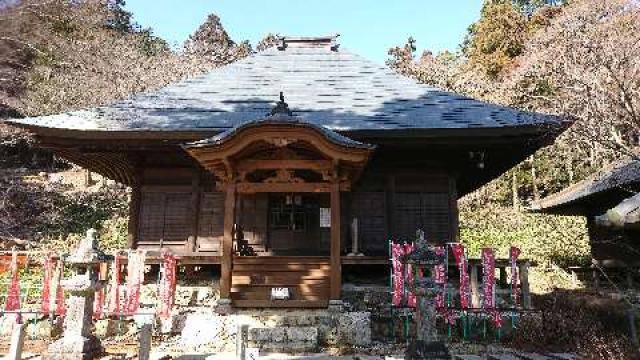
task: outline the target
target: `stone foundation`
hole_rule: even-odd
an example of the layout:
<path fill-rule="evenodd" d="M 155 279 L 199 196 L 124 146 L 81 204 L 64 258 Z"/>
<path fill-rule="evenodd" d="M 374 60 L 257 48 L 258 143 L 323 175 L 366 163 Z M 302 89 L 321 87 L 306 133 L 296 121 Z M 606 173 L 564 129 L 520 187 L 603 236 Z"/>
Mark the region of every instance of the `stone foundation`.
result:
<path fill-rule="evenodd" d="M 21 317 L 25 326 L 25 335 L 26 339 L 49 339 L 58 337 L 62 332 L 62 318 L 58 318 L 53 322 L 48 319 L 50 318 L 32 314 L 25 314 Z M 15 328 L 15 320 L 14 316 L 8 315 L 0 316 L 0 336 L 10 338 Z"/>
<path fill-rule="evenodd" d="M 160 327 L 167 335 L 175 334 L 174 346 L 187 351 L 233 352 L 235 348 L 238 326 L 244 324 L 249 325 L 249 347 L 257 347 L 264 351 L 296 353 L 314 351 L 326 346 L 366 346 L 371 344 L 371 335 L 370 314 L 366 312 L 353 312 L 333 313 L 326 310 L 275 310 L 271 309 L 237 310 L 231 315 L 219 315 L 211 309 L 195 308 L 175 314 L 169 319 L 163 321 Z"/>

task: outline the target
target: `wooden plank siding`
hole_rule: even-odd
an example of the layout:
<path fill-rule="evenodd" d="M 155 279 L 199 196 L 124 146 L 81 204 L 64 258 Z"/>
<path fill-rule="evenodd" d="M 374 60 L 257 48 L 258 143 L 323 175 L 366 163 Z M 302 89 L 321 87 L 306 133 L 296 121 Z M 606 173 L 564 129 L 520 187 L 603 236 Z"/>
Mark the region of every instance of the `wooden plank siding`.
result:
<path fill-rule="evenodd" d="M 424 229 L 428 237 L 441 243 L 456 240 L 458 233 L 456 179 L 444 172 L 431 169 L 409 171 L 405 170 L 369 168 L 350 192 L 343 192 L 340 197 L 342 226 L 340 247 L 343 255 L 351 249 L 350 222 L 356 216 L 359 221 L 360 250 L 369 256 L 386 256 L 388 240 L 392 237 L 412 240 L 418 227 Z M 210 175 L 194 164 L 192 168 L 186 168 L 183 163 L 176 167 L 162 168 L 155 165 L 141 170 L 142 182 L 137 193 L 131 198 L 133 208 L 138 208 L 137 212 L 132 211 L 130 218 L 131 227 L 130 232 L 131 246 L 152 249 L 159 247 L 160 243 L 181 253 L 200 253 L 219 256 L 224 230 L 224 193 L 215 190 Z M 259 255 L 268 253 L 268 193 L 238 194 L 237 209 L 235 220 L 242 228 L 244 237 Z M 328 245 L 329 231 L 326 240 Z"/>
<path fill-rule="evenodd" d="M 327 307 L 330 295 L 330 275 L 332 268 L 329 257 L 272 256 L 258 257 L 241 257 L 235 256 L 233 262 L 231 296 L 235 307 Z M 290 300 L 282 301 L 273 301 L 269 298 L 272 287 L 284 287 L 289 288 L 291 296 Z"/>

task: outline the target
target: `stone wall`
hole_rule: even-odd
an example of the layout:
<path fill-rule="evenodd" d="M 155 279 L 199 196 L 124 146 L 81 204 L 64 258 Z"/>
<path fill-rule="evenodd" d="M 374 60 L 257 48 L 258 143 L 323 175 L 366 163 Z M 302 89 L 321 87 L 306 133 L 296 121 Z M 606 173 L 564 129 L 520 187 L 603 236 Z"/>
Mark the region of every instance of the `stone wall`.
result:
<path fill-rule="evenodd" d="M 255 346 L 267 351 L 300 352 L 313 351 L 325 346 L 367 346 L 371 344 L 370 314 L 366 312 L 354 312 L 334 313 L 324 310 L 239 310 L 229 315 L 219 315 L 206 308 L 193 308 L 175 313 L 171 318 L 163 322 L 161 329 L 167 335 L 171 334 L 175 335 L 172 346 L 179 346 L 182 350 L 204 352 L 234 351 L 238 325 L 249 325 L 249 346 Z"/>
<path fill-rule="evenodd" d="M 348 305 L 346 310 L 358 312 L 366 312 L 370 313 L 371 338 L 375 341 L 387 341 L 402 333 L 402 325 L 398 318 L 393 316 L 391 310 L 391 295 L 388 286 L 357 286 L 346 283 L 343 287 L 342 298 Z"/>

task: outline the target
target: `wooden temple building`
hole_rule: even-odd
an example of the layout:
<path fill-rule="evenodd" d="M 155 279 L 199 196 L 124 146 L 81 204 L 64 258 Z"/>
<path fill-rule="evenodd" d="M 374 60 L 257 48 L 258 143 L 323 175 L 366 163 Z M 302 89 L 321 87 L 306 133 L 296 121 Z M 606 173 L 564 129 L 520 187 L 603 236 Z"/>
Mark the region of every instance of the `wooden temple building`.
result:
<path fill-rule="evenodd" d="M 530 210 L 548 214 L 586 217 L 593 264 L 598 267 L 619 268 L 636 267 L 640 266 L 640 200 L 637 195 L 640 191 L 640 160 L 627 160 L 615 164 L 609 168 L 602 171 L 557 193 L 551 195 L 533 204 Z"/>
<path fill-rule="evenodd" d="M 423 85 L 339 47 L 335 36 L 306 38 L 282 37 L 278 45 L 202 75 L 101 107 L 48 116 L 12 120 L 8 123 L 32 131 L 41 145 L 79 165 L 131 187 L 129 247 L 146 249 L 171 248 L 184 261 L 221 266 L 221 297 L 240 307 L 277 306 L 270 299 L 270 291 L 278 286 L 290 288 L 291 298 L 276 304 L 287 307 L 324 307 L 341 298 L 342 265 L 388 263 L 388 239 L 413 240 L 417 229 L 423 229 L 430 240 L 440 243 L 456 241 L 458 234 L 457 200 L 505 171 L 551 141 L 565 126 L 559 117 L 520 111 L 476 100 Z"/>

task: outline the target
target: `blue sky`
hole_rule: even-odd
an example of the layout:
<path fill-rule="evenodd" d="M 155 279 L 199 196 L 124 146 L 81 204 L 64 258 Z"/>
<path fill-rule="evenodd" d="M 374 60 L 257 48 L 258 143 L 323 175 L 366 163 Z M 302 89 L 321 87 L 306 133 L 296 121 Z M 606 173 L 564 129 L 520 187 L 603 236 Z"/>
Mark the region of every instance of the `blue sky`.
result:
<path fill-rule="evenodd" d="M 387 48 L 403 44 L 410 35 L 417 40 L 418 53 L 427 48 L 437 52 L 445 49 L 456 50 L 466 34 L 467 27 L 479 17 L 482 0 L 396 0 L 388 1 L 366 0 L 219 0 L 215 1 L 195 0 L 126 0 L 126 9 L 133 12 L 135 20 L 144 27 L 152 27 L 155 34 L 174 44 L 179 44 L 203 22 L 209 13 L 215 13 L 220 16 L 223 25 L 234 41 L 248 39 L 254 45 L 267 33 L 272 32 L 288 35 L 312 36 L 340 33 L 339 43 L 343 46 L 381 64 L 387 59 Z"/>

